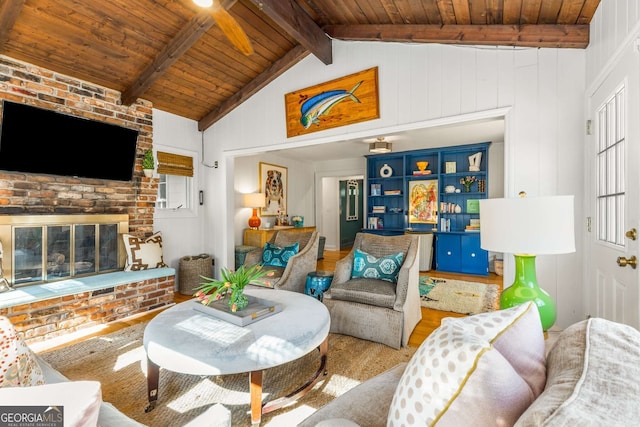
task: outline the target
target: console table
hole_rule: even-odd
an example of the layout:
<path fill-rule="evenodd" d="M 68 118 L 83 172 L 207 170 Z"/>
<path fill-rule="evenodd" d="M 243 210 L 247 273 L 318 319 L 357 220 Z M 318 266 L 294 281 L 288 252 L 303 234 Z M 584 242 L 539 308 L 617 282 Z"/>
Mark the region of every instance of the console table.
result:
<path fill-rule="evenodd" d="M 248 246 L 252 246 L 260 248 L 263 248 L 266 242 L 269 241 L 275 232 L 280 230 L 284 230 L 296 232 L 303 232 L 316 231 L 316 226 L 304 227 L 282 226 L 277 226 L 271 229 L 244 229 L 244 236 L 243 245 Z"/>

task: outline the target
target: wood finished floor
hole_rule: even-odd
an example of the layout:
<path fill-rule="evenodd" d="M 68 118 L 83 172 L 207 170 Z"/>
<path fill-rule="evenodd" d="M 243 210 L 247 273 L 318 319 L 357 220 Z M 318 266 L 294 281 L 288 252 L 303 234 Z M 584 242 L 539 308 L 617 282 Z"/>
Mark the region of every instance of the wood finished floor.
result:
<path fill-rule="evenodd" d="M 422 319 L 414 330 L 409 340 L 409 345 L 413 347 L 418 347 L 433 330 L 440 326 L 441 320 L 446 317 L 465 317 L 462 314 L 422 308 Z M 153 312 L 113 322 L 101 328 L 99 332 L 88 333 L 78 338 L 62 342 L 54 346 L 44 346 L 42 351 L 48 351 L 71 344 L 96 336 L 109 334 L 118 330 L 141 322 L 145 322 L 151 319 L 162 310 L 158 310 Z M 459 274 L 433 271 L 421 272 L 421 276 L 425 275 L 448 279 L 478 282 L 488 284 L 498 284 L 500 293 L 502 291 L 503 283 L 502 277 L 492 273 L 488 276 L 483 276 Z M 324 259 L 318 260 L 317 270 L 332 271 L 335 269 L 335 263 L 348 254 L 349 250 L 339 251 L 334 251 L 324 250 Z M 174 302 L 179 303 L 193 298 L 188 295 L 183 295 L 176 292 Z"/>

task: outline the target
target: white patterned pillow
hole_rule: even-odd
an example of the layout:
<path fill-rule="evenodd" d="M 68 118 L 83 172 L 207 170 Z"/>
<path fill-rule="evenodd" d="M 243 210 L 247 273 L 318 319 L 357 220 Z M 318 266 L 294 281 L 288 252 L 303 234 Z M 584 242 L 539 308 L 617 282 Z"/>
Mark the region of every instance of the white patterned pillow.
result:
<path fill-rule="evenodd" d="M 8 318 L 0 316 L 0 388 L 5 387 L 22 387 L 40 385 L 45 384 L 43 373 L 32 351 L 18 335 L 14 327 Z"/>
<path fill-rule="evenodd" d="M 123 234 L 123 240 L 127 256 L 125 271 L 135 271 L 166 267 L 166 265 L 163 261 L 162 240 L 161 232 L 158 232 L 144 239 L 128 234 Z"/>
<path fill-rule="evenodd" d="M 546 378 L 544 339 L 537 307 L 532 303 L 526 303 L 513 308 L 461 318 L 447 318 L 442 320 L 442 325 L 425 340 L 410 361 L 399 383 L 393 398 L 387 421 L 387 426 L 415 425 L 461 426 L 466 425 L 512 425 L 543 390 Z"/>

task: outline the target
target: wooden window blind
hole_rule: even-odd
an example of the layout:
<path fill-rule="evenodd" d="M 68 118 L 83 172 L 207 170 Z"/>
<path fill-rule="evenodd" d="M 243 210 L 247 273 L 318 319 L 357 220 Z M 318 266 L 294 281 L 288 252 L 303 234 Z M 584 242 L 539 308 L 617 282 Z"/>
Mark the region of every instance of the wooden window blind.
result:
<path fill-rule="evenodd" d="M 193 177 L 193 159 L 192 157 L 158 151 L 157 154 L 158 165 L 157 172 L 159 174 L 183 176 Z"/>

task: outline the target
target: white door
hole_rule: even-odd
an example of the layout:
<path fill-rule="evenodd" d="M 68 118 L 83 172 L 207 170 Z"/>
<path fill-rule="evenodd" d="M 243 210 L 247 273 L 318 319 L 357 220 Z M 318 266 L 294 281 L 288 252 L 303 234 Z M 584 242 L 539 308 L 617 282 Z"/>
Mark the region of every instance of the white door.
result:
<path fill-rule="evenodd" d="M 640 188 L 640 94 L 639 53 L 631 42 L 604 81 L 590 97 L 589 115 L 592 125 L 587 161 L 590 214 L 587 223 L 588 230 L 587 291 L 585 295 L 589 316 L 600 317 L 639 327 L 639 270 L 632 267 L 633 260 L 638 256 L 638 237 L 633 237 L 632 229 L 640 230 L 639 206 Z"/>

